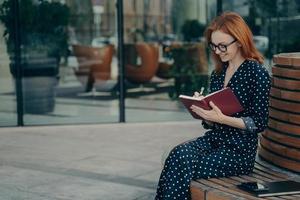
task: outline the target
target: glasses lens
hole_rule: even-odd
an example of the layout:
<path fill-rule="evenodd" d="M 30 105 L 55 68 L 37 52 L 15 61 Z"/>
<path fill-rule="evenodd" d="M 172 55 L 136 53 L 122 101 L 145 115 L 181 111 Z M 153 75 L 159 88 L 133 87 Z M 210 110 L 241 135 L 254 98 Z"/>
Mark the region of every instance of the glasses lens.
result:
<path fill-rule="evenodd" d="M 222 52 L 226 52 L 227 51 L 227 47 L 224 45 L 220 45 L 222 44 L 218 45 L 219 50 Z"/>

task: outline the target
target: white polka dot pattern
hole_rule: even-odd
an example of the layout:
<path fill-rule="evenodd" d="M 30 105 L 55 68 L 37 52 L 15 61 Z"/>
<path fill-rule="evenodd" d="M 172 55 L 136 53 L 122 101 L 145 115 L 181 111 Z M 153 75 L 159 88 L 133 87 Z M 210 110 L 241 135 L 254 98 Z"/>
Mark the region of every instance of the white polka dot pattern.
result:
<path fill-rule="evenodd" d="M 271 82 L 268 72 L 258 63 L 254 61 L 245 60 L 232 77 L 227 86 L 230 87 L 239 99 L 245 110 L 235 114 L 234 117 L 241 117 L 245 123 L 247 128 L 246 131 L 228 126 L 219 124 L 215 124 L 210 130 L 206 132 L 204 136 L 177 146 L 170 153 L 165 162 L 164 168 L 161 174 L 157 190 L 156 200 L 177 199 L 183 200 L 190 199 L 189 184 L 192 179 L 232 176 L 246 174 L 250 173 L 253 169 L 256 154 L 258 138 L 258 133 L 262 131 L 266 128 L 268 120 L 268 115 L 269 95 Z M 212 72 L 210 90 L 212 92 L 222 89 L 224 82 L 226 67 L 225 65 L 220 75 Z"/>

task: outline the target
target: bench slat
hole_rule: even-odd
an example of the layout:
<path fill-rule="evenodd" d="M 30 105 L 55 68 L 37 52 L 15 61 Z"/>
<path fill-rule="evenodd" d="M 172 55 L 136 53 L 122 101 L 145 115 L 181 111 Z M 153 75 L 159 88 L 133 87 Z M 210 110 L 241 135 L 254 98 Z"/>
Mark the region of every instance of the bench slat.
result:
<path fill-rule="evenodd" d="M 287 175 L 280 173 L 269 168 L 269 166 L 266 166 L 266 165 L 262 163 L 256 162 L 255 168 L 259 168 L 260 169 L 266 173 L 268 173 L 280 178 L 287 179 L 288 177 Z"/>
<path fill-rule="evenodd" d="M 236 198 L 237 200 L 239 196 L 249 199 L 254 200 L 258 200 L 259 198 L 246 194 L 239 192 L 237 192 L 229 188 L 223 187 L 219 185 L 208 180 L 202 179 L 200 179 L 196 181 L 206 185 L 207 186 L 211 187 L 220 191 L 222 191 L 226 193 L 230 194 L 237 197 Z"/>
<path fill-rule="evenodd" d="M 280 178 L 276 176 L 269 174 L 267 174 L 263 172 L 256 169 L 254 169 L 254 173 L 255 173 L 263 177 L 265 177 L 269 178 L 273 180 L 287 180 L 284 178 Z"/>
<path fill-rule="evenodd" d="M 269 161 L 274 164 L 296 172 L 300 172 L 300 170 L 299 166 L 300 166 L 299 162 L 294 161 L 292 160 L 286 159 L 277 155 L 274 154 L 268 151 L 264 148 L 261 145 L 259 150 L 260 152 L 260 156 L 261 156 Z"/>
<path fill-rule="evenodd" d="M 258 198 L 251 194 L 236 187 L 236 185 L 242 182 L 256 181 L 261 183 L 268 182 L 283 180 L 287 180 L 289 177 L 285 174 L 270 169 L 268 165 L 260 162 L 256 161 L 253 173 L 246 175 L 227 177 L 217 178 L 203 179 L 193 180 L 191 184 L 191 192 L 192 200 L 240 200 L 242 199 L 257 200 L 261 199 L 278 200 L 300 199 L 300 195 L 292 195 L 280 196 L 272 197 Z"/>

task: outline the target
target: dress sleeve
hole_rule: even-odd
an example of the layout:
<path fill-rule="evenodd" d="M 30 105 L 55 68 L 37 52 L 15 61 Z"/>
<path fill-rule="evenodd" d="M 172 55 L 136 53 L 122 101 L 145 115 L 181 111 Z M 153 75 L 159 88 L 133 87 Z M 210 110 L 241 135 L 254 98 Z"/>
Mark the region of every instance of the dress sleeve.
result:
<path fill-rule="evenodd" d="M 208 123 L 204 120 L 202 120 L 202 125 L 204 129 L 213 129 L 215 124 L 214 123 L 210 124 Z"/>
<path fill-rule="evenodd" d="M 245 123 L 247 131 L 258 133 L 261 132 L 267 127 L 269 114 L 268 108 L 269 106 L 269 96 L 271 84 L 271 80 L 269 75 L 266 69 L 262 68 L 257 71 L 257 72 L 258 73 L 254 74 L 253 83 L 253 94 L 250 100 L 250 105 L 249 109 L 250 113 L 250 116 L 249 116 L 242 118 Z"/>

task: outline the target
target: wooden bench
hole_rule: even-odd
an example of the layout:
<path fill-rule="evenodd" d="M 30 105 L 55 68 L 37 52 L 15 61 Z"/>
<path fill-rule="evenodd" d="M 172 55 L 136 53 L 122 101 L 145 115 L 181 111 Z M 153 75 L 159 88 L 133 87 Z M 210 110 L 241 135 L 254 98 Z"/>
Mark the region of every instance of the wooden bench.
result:
<path fill-rule="evenodd" d="M 256 161 L 255 166 L 253 173 L 246 175 L 237 176 L 222 178 L 217 178 L 203 179 L 193 180 L 190 187 L 191 191 L 192 200 L 233 200 L 248 199 L 252 200 L 259 199 L 267 199 L 278 200 L 291 199 L 298 200 L 300 199 L 300 195 L 290 195 L 271 197 L 262 198 L 258 198 L 251 194 L 241 190 L 235 186 L 243 182 L 256 181 L 261 183 L 266 182 L 270 182 L 283 180 L 287 180 L 296 177 L 292 177 L 288 174 L 271 169 L 269 165 L 258 159 L 260 161 Z"/>
<path fill-rule="evenodd" d="M 193 200 L 225 200 L 248 199 L 262 199 L 254 196 L 237 188 L 236 185 L 242 182 L 256 181 L 259 182 L 269 182 L 294 179 L 300 181 L 299 175 L 300 171 L 300 53 L 281 53 L 283 54 L 274 55 L 273 59 L 274 65 L 272 68 L 272 86 L 270 94 L 269 120 L 268 127 L 261 135 L 258 156 L 253 173 L 248 175 L 224 178 L 199 179 L 191 182 L 191 194 Z M 267 197 L 266 199 L 282 200 L 285 199 L 295 199 L 300 200 L 300 195 L 290 195 L 286 196 Z M 275 165 L 297 173 L 294 173 L 276 169 Z M 267 163 L 260 159 L 260 157 L 267 161 L 273 165 Z"/>

